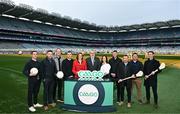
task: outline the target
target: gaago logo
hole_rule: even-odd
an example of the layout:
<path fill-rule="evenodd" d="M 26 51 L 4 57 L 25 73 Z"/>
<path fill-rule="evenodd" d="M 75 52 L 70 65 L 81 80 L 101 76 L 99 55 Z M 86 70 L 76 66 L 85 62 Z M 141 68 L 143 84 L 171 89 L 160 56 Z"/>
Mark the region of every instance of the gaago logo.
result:
<path fill-rule="evenodd" d="M 83 103 L 87 105 L 89 105 L 93 104 L 98 100 L 99 94 L 98 90 L 94 85 L 88 84 L 83 85 L 79 90 L 78 93 L 79 100 Z"/>
<path fill-rule="evenodd" d="M 79 95 L 82 96 L 89 96 L 94 97 L 92 96 L 97 97 L 97 93 L 95 92 L 80 92 Z"/>
<path fill-rule="evenodd" d="M 79 79 L 77 80 L 90 81 L 102 81 L 103 79 L 104 73 L 100 71 L 92 71 L 92 72 L 88 70 L 84 70 L 86 71 L 79 71 L 78 73 Z"/>

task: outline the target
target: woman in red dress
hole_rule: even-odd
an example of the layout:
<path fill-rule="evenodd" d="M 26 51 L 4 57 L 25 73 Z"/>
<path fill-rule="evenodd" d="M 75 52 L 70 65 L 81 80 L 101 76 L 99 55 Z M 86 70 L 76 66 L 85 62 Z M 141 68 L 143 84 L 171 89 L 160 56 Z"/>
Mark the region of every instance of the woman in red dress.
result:
<path fill-rule="evenodd" d="M 74 78 L 76 79 L 80 78 L 78 76 L 78 72 L 81 70 L 87 70 L 87 66 L 86 62 L 83 58 L 83 54 L 82 53 L 78 53 L 76 59 L 73 63 L 73 66 L 72 71 L 74 74 Z"/>

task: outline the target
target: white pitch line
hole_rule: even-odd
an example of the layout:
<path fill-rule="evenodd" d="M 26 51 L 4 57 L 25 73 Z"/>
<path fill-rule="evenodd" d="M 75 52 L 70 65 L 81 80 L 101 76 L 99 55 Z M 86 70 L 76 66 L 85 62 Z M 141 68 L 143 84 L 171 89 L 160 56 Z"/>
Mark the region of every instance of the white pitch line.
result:
<path fill-rule="evenodd" d="M 4 70 L 9 71 L 20 74 L 22 74 L 22 72 L 9 68 L 4 67 L 0 67 L 0 70 Z"/>

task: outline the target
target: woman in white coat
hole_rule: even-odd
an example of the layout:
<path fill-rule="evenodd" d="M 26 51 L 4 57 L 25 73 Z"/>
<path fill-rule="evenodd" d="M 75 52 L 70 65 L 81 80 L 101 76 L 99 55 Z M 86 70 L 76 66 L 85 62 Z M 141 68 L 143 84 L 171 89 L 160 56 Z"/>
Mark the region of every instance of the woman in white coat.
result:
<path fill-rule="evenodd" d="M 110 75 L 109 72 L 110 74 L 110 69 L 111 67 L 109 63 L 108 64 L 108 59 L 106 55 L 103 55 L 101 59 L 101 65 L 100 72 L 101 70 L 104 74 L 104 78 L 103 76 L 104 79 L 109 79 Z"/>

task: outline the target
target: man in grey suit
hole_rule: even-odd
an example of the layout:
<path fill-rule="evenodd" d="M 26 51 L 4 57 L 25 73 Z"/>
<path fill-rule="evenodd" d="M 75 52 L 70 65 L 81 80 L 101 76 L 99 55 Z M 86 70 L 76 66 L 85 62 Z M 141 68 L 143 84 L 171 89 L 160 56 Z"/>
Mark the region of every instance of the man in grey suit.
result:
<path fill-rule="evenodd" d="M 60 78 L 55 77 L 55 81 L 53 93 L 53 99 L 55 103 L 57 99 L 58 102 L 63 102 L 62 95 L 63 84 L 64 80 L 62 79 L 58 79 Z M 63 59 L 61 55 L 62 52 L 61 49 L 57 48 L 55 51 L 55 56 L 53 57 L 56 64 L 57 71 L 62 71 L 62 63 Z M 58 96 L 56 99 L 56 88 L 58 88 Z"/>
<path fill-rule="evenodd" d="M 87 69 L 91 71 L 95 71 L 93 70 L 99 71 L 100 69 L 101 64 L 99 58 L 98 59 L 95 55 L 95 52 L 94 51 L 90 51 L 90 58 L 89 56 L 86 60 L 87 64 Z"/>

